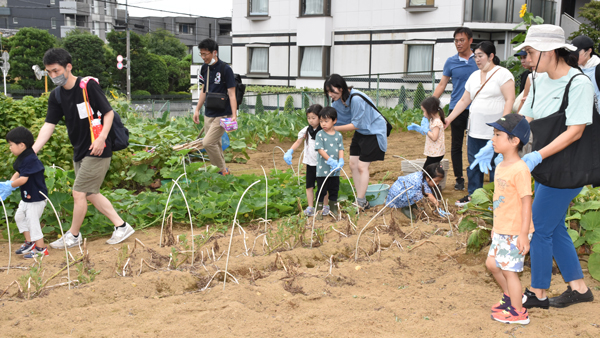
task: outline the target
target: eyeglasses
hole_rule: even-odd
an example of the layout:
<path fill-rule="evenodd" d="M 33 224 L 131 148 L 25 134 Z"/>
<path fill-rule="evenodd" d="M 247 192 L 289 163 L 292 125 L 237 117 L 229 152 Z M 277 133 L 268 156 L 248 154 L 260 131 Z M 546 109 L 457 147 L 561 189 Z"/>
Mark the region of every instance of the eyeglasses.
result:
<path fill-rule="evenodd" d="M 207 53 L 200 53 L 198 54 L 202 57 L 207 57 L 213 53 L 211 52 Z"/>

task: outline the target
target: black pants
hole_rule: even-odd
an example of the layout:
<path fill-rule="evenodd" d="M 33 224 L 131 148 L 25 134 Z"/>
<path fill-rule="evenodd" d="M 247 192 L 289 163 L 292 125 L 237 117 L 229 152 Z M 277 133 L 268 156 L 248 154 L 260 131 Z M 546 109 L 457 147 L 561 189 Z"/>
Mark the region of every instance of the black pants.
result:
<path fill-rule="evenodd" d="M 463 145 L 465 137 L 465 132 L 468 126 L 469 110 L 465 110 L 450 124 L 451 130 L 451 158 L 453 167 L 454 175 L 457 179 L 459 178 L 463 178 Z M 450 109 L 449 113 L 453 112 Z"/>
<path fill-rule="evenodd" d="M 340 183 L 339 176 L 330 176 L 325 183 L 325 177 L 317 177 L 317 182 L 319 189 L 320 195 L 317 202 L 322 203 L 327 192 L 329 194 L 329 201 L 337 202 Z"/>
<path fill-rule="evenodd" d="M 426 160 L 423 166 L 424 170 L 428 165 L 438 162 L 441 162 L 444 156 L 443 154 L 442 156 L 434 157 L 427 156 Z"/>

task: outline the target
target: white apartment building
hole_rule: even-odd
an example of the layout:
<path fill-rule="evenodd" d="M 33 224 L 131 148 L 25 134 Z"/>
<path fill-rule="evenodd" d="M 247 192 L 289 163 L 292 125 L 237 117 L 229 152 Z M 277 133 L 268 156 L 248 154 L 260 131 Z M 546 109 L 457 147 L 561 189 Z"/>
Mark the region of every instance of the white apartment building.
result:
<path fill-rule="evenodd" d="M 321 88 L 325 77 L 332 73 L 351 75 L 442 70 L 447 58 L 456 53 L 453 41 L 453 33 L 456 28 L 466 26 L 473 30 L 475 43 L 488 40 L 496 44 L 498 55 L 502 61 L 513 54 L 509 41 L 518 33 L 512 30 L 521 21 L 519 14 L 522 5 L 527 3 L 529 11 L 544 18 L 546 23 L 559 23 L 564 6 L 588 2 L 581 0 L 233 0 L 232 35 L 232 64 L 234 72 L 243 75 L 246 83 L 265 85 L 287 85 L 299 87 Z"/>

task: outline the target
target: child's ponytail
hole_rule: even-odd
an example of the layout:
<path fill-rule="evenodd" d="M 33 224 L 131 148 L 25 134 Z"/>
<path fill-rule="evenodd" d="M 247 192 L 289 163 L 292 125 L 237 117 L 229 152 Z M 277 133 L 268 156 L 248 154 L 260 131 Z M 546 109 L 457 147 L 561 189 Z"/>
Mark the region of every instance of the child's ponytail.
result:
<path fill-rule="evenodd" d="M 430 119 L 433 119 L 435 113 L 436 114 L 437 114 L 443 123 L 445 124 L 445 114 L 442 108 L 441 108 L 439 99 L 433 96 L 431 96 L 424 99 L 421 103 L 421 105 L 425 110 Z"/>

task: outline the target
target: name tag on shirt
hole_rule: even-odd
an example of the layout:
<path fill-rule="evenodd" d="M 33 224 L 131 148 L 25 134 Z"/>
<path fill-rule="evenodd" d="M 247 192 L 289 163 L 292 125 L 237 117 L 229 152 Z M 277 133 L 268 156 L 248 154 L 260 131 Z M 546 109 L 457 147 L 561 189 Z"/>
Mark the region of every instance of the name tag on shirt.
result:
<path fill-rule="evenodd" d="M 77 107 L 80 119 L 87 119 L 88 117 L 87 109 L 84 101 L 81 103 L 77 104 Z"/>

